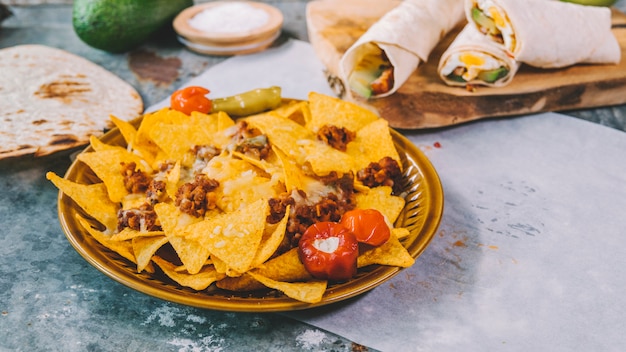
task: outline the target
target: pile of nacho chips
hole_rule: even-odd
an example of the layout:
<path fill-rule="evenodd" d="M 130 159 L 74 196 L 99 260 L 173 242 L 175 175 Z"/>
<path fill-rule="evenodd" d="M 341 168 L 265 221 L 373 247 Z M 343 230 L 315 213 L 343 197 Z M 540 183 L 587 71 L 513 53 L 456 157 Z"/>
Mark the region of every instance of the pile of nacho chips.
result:
<path fill-rule="evenodd" d="M 47 176 L 56 186 L 91 218 L 78 219 L 87 232 L 104 246 L 136 265 L 137 272 L 162 273 L 180 285 L 195 290 L 205 290 L 211 285 L 234 292 L 273 289 L 299 301 L 313 303 L 321 301 L 329 283 L 311 277 L 298 258 L 297 247 L 278 253 L 277 249 L 283 243 L 290 212 L 288 207 L 283 219 L 275 224 L 268 223 L 269 199 L 294 190 L 306 191 L 319 190 L 320 178 L 332 172 L 339 174 L 354 173 L 385 157 L 391 157 L 401 163 L 386 121 L 367 110 L 342 100 L 312 92 L 308 101 L 289 101 L 274 110 L 244 118 L 248 125 L 261 131 L 267 138 L 271 149 L 267 158 L 257 159 L 232 148 L 232 132 L 236 122 L 223 112 L 209 114 L 195 113 L 189 116 L 168 108 L 144 115 L 138 128 L 128 122 L 111 117 L 127 143 L 126 147 L 106 144 L 96 138 L 91 139 L 92 151 L 79 154 L 76 160 L 87 165 L 101 182 L 90 184 L 80 184 L 49 172 Z M 165 182 L 164 193 L 154 205 L 159 230 L 118 228 L 118 211 L 133 209 L 146 202 L 146 193 L 132 193 L 124 186 L 123 165 L 134 163 L 139 170 Z M 215 207 L 198 217 L 182 212 L 173 202 L 179 187 L 192 179 L 199 171 L 220 182 L 215 192 Z M 381 246 L 361 251 L 358 260 L 359 269 L 374 264 L 404 267 L 412 265 L 414 260 L 399 240 L 409 234 L 405 228 L 393 228 L 391 239 Z M 389 186 L 367 187 L 355 180 L 355 207 L 378 209 L 393 224 L 405 205 L 404 199 L 393 194 Z M 355 138 L 347 144 L 345 151 L 337 150 L 316 138 L 316 131 L 323 125 L 342 127 L 355 132 Z M 212 145 L 221 152 L 199 169 L 193 147 Z M 174 166 L 163 171 L 163 163 Z"/>

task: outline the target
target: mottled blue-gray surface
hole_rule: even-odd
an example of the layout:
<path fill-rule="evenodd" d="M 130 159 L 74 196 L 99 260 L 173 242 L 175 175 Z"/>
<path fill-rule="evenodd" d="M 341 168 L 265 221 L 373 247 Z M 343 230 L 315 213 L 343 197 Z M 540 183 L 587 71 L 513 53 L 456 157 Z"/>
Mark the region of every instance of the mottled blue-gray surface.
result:
<path fill-rule="evenodd" d="M 70 245 L 59 226 L 56 203 L 57 191 L 45 178 L 46 170 L 63 174 L 70 164 L 69 153 L 59 154 L 37 159 L 30 157 L 0 161 L 0 351 L 307 351 L 348 351 L 360 348 L 345 338 L 276 314 L 252 314 L 220 312 L 193 308 L 164 301 L 139 293 L 108 278 L 86 262 Z M 178 86 L 225 59 L 197 55 L 181 48 L 170 32 L 148 43 L 142 48 L 148 53 L 155 53 L 157 59 L 173 59 L 174 76 L 162 75 L 152 79 L 129 68 L 130 54 L 111 54 L 93 49 L 80 42 L 71 28 L 71 7 L 67 5 L 46 5 L 30 7 L 12 7 L 13 16 L 3 22 L 0 31 L 0 48 L 27 43 L 39 43 L 61 48 L 87 58 L 124 78 L 140 92 L 147 107 L 164 99 Z M 284 36 L 307 40 L 305 17 L 305 0 L 266 1 L 278 6 L 285 15 Z M 567 112 L 574 116 L 621 130 L 626 129 L 626 106 Z M 617 7 L 626 11 L 626 0 L 619 0 Z"/>
<path fill-rule="evenodd" d="M 46 171 L 54 171 L 62 175 L 69 165 L 68 152 L 49 157 L 6 160 L 0 163 L 0 351 L 247 351 L 253 346 L 260 351 L 319 350 L 351 351 L 351 342 L 320 330 L 275 314 L 251 314 L 222 312 L 192 308 L 160 300 L 135 291 L 109 279 L 89 264 L 72 248 L 60 228 L 56 208 L 57 190 L 45 177 Z"/>
<path fill-rule="evenodd" d="M 251 351 L 350 351 L 358 347 L 349 340 L 277 314 L 255 314 L 222 312 L 193 308 L 160 300 L 135 291 L 108 278 L 89 264 L 73 249 L 61 230 L 57 214 L 57 189 L 44 177 L 47 170 L 62 175 L 70 164 L 69 152 L 37 159 L 29 157 L 0 161 L 0 351 Z M 159 59 L 177 58 L 181 62 L 171 81 L 164 80 L 167 75 L 151 79 L 133 72 L 129 67 L 130 54 L 112 54 L 90 48 L 78 39 L 71 27 L 71 7 L 66 5 L 44 5 L 29 7 L 12 7 L 13 16 L 3 22 L 0 31 L 0 48 L 30 43 L 54 46 L 87 58 L 126 79 L 140 92 L 146 107 L 166 98 L 176 87 L 226 58 L 197 55 L 182 48 L 171 34 L 167 33 L 142 47 L 147 52 L 156 53 Z M 285 13 L 284 37 L 307 38 L 304 17 L 305 1 L 272 2 Z"/>

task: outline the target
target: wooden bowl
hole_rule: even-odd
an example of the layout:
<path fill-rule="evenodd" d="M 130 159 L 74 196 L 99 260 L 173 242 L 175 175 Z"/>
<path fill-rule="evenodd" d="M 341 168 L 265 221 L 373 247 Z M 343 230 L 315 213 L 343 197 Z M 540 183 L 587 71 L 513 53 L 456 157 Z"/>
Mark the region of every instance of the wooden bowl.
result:
<path fill-rule="evenodd" d="M 204 54 L 215 55 L 230 55 L 251 53 L 263 50 L 270 46 L 280 34 L 283 21 L 283 16 L 279 9 L 267 4 L 251 1 L 214 1 L 193 6 L 184 10 L 174 19 L 173 26 L 178 35 L 178 40 L 191 50 Z M 264 24 L 250 29 L 215 31 L 205 31 L 192 26 L 189 22 L 193 17 L 206 10 L 214 9 L 220 6 L 233 4 L 244 4 L 267 13 L 267 20 Z"/>

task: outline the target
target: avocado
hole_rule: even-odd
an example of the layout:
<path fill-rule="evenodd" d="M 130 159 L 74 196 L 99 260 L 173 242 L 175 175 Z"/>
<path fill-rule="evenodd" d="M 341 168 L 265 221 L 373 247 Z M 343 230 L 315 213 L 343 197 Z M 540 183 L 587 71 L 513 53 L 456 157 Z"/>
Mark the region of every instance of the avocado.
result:
<path fill-rule="evenodd" d="M 375 75 L 368 71 L 354 71 L 349 77 L 348 82 L 349 86 L 352 91 L 356 93 L 360 96 L 367 99 L 371 97 L 372 91 L 370 84 L 376 79 Z"/>
<path fill-rule="evenodd" d="M 493 83 L 499 79 L 505 76 L 510 71 L 505 67 L 503 66 L 499 67 L 500 68 L 480 72 L 477 78 L 485 82 L 489 83 Z"/>
<path fill-rule="evenodd" d="M 454 82 L 459 82 L 463 83 L 468 82 L 460 75 L 456 74 L 453 72 L 446 76 L 449 80 L 450 80 Z"/>
<path fill-rule="evenodd" d="M 348 78 L 348 84 L 352 91 L 364 98 L 368 99 L 373 95 L 372 83 L 380 77 L 385 68 L 391 65 L 384 51 L 377 45 L 373 43 L 365 43 L 361 50 L 366 53 L 357 59 L 354 67 Z"/>
<path fill-rule="evenodd" d="M 479 26 L 483 28 L 490 34 L 498 34 L 499 32 L 494 21 L 490 18 L 481 10 L 475 7 L 472 7 L 471 12 L 472 20 Z"/>
<path fill-rule="evenodd" d="M 132 49 L 140 45 L 154 33 L 171 22 L 176 15 L 184 9 L 193 5 L 193 0 L 74 0 L 72 19 L 74 29 L 79 38 L 87 44 L 95 48 L 114 53 L 121 53 Z"/>

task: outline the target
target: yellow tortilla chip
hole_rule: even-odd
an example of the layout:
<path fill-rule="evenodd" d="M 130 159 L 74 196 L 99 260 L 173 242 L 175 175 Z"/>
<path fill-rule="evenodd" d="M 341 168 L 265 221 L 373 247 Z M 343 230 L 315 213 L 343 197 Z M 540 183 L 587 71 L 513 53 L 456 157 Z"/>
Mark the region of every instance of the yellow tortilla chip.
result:
<path fill-rule="evenodd" d="M 307 153 L 300 147 L 301 141 L 311 140 L 315 140 L 315 135 L 310 131 L 292 120 L 279 118 L 268 113 L 251 116 L 245 119 L 250 125 L 259 129 L 267 136 L 271 144 L 281 150 L 289 156 L 295 159 L 298 164 L 303 164 Z"/>
<path fill-rule="evenodd" d="M 99 152 L 97 151 L 112 150 L 122 150 L 126 151 L 126 148 L 125 148 L 118 146 L 110 145 L 103 142 L 97 137 L 95 135 L 91 135 L 90 138 L 90 145 L 93 149 L 94 151 Z"/>
<path fill-rule="evenodd" d="M 217 113 L 217 131 L 223 131 L 235 125 L 235 121 L 225 112 L 221 111 L 218 112 Z"/>
<path fill-rule="evenodd" d="M 178 123 L 182 123 L 186 120 L 187 115 L 168 108 L 163 108 L 159 110 L 151 113 L 144 114 L 141 124 L 137 130 L 133 147 L 136 150 L 140 150 L 143 157 L 150 162 L 151 166 L 155 162 L 159 153 L 162 152 L 160 149 L 150 137 L 150 131 L 153 130 L 155 125 L 159 123 L 169 123 L 173 124 Z"/>
<path fill-rule="evenodd" d="M 344 152 L 338 150 L 320 141 L 315 140 L 300 144 L 302 149 L 306 153 L 305 161 L 309 163 L 314 173 L 319 176 L 325 176 L 335 171 L 341 174 L 357 170 L 354 165 L 354 158 L 350 155 Z"/>
<path fill-rule="evenodd" d="M 146 171 L 150 169 L 141 158 L 125 150 L 117 149 L 108 149 L 97 152 L 82 153 L 77 155 L 77 160 L 83 162 L 88 165 L 95 174 L 103 181 L 107 188 L 108 195 L 110 200 L 116 203 L 121 202 L 124 197 L 129 193 L 124 186 L 124 178 L 122 172 L 122 163 L 129 164 L 133 161 L 139 170 Z"/>
<path fill-rule="evenodd" d="M 177 191 L 178 191 L 181 174 L 181 165 L 178 160 L 172 169 L 168 171 L 166 179 L 166 192 L 171 200 L 175 200 Z"/>
<path fill-rule="evenodd" d="M 131 240 L 134 255 L 135 255 L 137 263 L 137 272 L 141 272 L 146 269 L 150 263 L 152 258 L 159 249 L 168 242 L 167 237 L 163 236 L 152 236 L 150 237 L 136 237 Z"/>
<path fill-rule="evenodd" d="M 167 122 L 167 111 L 171 109 L 168 108 L 163 108 L 159 110 L 154 112 L 143 114 L 142 121 L 137 131 L 135 138 L 135 144 L 148 144 L 152 143 L 152 142 L 149 136 L 149 131 L 153 129 L 154 125 L 159 122 Z"/>
<path fill-rule="evenodd" d="M 231 270 L 240 273 L 244 273 L 251 267 L 264 232 L 266 217 L 269 211 L 267 200 L 261 199 L 231 213 L 225 213 L 189 226 L 185 229 L 188 234 L 186 238 L 196 241 L 214 255 L 225 262 Z"/>
<path fill-rule="evenodd" d="M 52 172 L 47 172 L 46 176 L 54 185 L 75 202 L 84 211 L 108 229 L 113 230 L 117 228 L 117 213 L 119 205 L 111 201 L 108 196 L 107 189 L 104 183 L 99 183 L 86 185 L 80 184 L 64 179 Z"/>
<path fill-rule="evenodd" d="M 312 277 L 301 262 L 298 255 L 298 248 L 294 248 L 268 261 L 257 269 L 255 269 L 255 272 L 278 281 L 302 281 L 311 280 Z"/>
<path fill-rule="evenodd" d="M 411 256 L 392 231 L 392 234 L 387 242 L 380 246 L 370 249 L 359 255 L 357 261 L 357 265 L 359 268 L 374 264 L 393 266 L 404 267 L 404 268 L 409 267 L 414 263 L 415 259 Z"/>
<path fill-rule="evenodd" d="M 379 120 L 379 117 L 373 112 L 363 107 L 337 98 L 314 92 L 310 92 L 308 97 L 311 114 L 311 120 L 306 124 L 307 129 L 316 132 L 324 125 L 332 125 L 340 127 L 344 127 L 352 132 L 356 132 L 366 125 L 374 121 Z"/>
<path fill-rule="evenodd" d="M 243 292 L 259 290 L 264 288 L 265 286 L 251 276 L 247 272 L 239 276 L 227 277 L 216 282 L 216 286 L 219 288 L 230 291 Z"/>
<path fill-rule="evenodd" d="M 278 178 L 270 178 L 259 175 L 257 168 L 244 160 L 231 158 L 226 155 L 220 155 L 210 160 L 204 170 L 207 176 L 218 181 L 220 186 L 214 191 L 218 194 L 216 204 L 223 212 L 231 212 L 248 205 L 252 202 L 262 198 L 267 199 L 274 197 L 281 191 Z"/>
<path fill-rule="evenodd" d="M 129 209 L 138 208 L 140 207 L 147 202 L 147 198 L 146 198 L 145 194 L 127 194 L 122 200 L 122 209 L 126 210 Z"/>
<path fill-rule="evenodd" d="M 165 234 L 174 250 L 185 267 L 190 274 L 198 273 L 210 255 L 210 251 L 192 239 L 186 238 L 187 233 L 186 229 L 193 224 L 202 221 L 202 219 L 192 217 L 179 211 L 173 204 L 167 203 L 159 203 L 153 206 Z"/>
<path fill-rule="evenodd" d="M 360 170 L 365 168 L 372 162 L 377 162 L 386 157 L 390 157 L 398 162 L 401 168 L 402 164 L 399 155 L 395 147 L 393 140 L 389 131 L 388 122 L 383 119 L 379 119 L 365 126 L 357 132 L 355 140 L 347 145 L 346 153 L 349 154 L 352 160 L 354 170 Z"/>
<path fill-rule="evenodd" d="M 169 262 L 157 256 L 153 256 L 152 260 L 155 262 L 168 277 L 182 286 L 189 287 L 195 290 L 204 290 L 216 281 L 221 279 L 224 275 L 216 272 L 214 268 L 210 266 L 204 267 L 198 274 L 190 274 L 176 270 L 176 266 Z"/>
<path fill-rule="evenodd" d="M 229 268 L 227 263 L 220 259 L 216 256 L 212 254 L 211 259 L 215 268 L 217 272 L 225 274 L 228 276 L 234 276 L 232 277 L 241 276 L 239 275 L 238 275 Z"/>
<path fill-rule="evenodd" d="M 300 281 L 308 281 L 313 279 L 299 259 L 297 247 L 290 250 L 276 257 L 269 260 L 259 267 L 248 272 L 238 277 L 230 277 L 219 281 L 216 285 L 221 288 L 233 291 L 252 291 L 261 289 L 265 286 L 259 282 L 247 273 L 253 272 L 277 281 L 293 282 Z"/>
<path fill-rule="evenodd" d="M 181 162 L 183 166 L 191 167 L 194 158 L 193 151 L 193 147 L 197 145 L 204 145 L 211 144 L 212 140 L 203 130 L 192 124 L 169 124 L 160 122 L 155 125 L 153 130 L 150 131 L 150 137 L 158 147 L 166 153 L 168 160 L 176 160 Z"/>
<path fill-rule="evenodd" d="M 195 274 L 199 272 L 211 254 L 209 250 L 201 245 L 196 241 L 188 239 L 184 237 L 177 236 L 176 234 L 169 234 L 167 237 L 182 263 L 186 268 L 188 273 Z"/>
<path fill-rule="evenodd" d="M 134 142 L 137 132 L 136 128 L 129 122 L 121 119 L 113 115 L 110 115 L 110 119 L 119 130 L 124 139 L 128 145 L 133 146 Z"/>
<path fill-rule="evenodd" d="M 221 147 L 231 138 L 221 132 L 235 125 L 235 123 L 228 114 L 222 111 L 210 114 L 206 114 L 195 111 L 189 116 L 188 123 L 193 125 L 200 129 L 202 129 L 206 135 L 211 137 L 214 146 Z"/>
<path fill-rule="evenodd" d="M 401 240 L 409 236 L 410 235 L 410 231 L 406 228 L 393 228 L 391 231 L 394 236 L 398 239 Z"/>
<path fill-rule="evenodd" d="M 327 285 L 327 281 L 317 280 L 302 282 L 290 283 L 292 282 L 280 282 L 252 272 L 247 273 L 267 287 L 278 290 L 282 292 L 289 297 L 307 303 L 317 303 L 321 301 L 326 290 Z"/>
<path fill-rule="evenodd" d="M 254 268 L 259 266 L 269 259 L 276 251 L 282 242 L 284 238 L 287 225 L 289 219 L 289 215 L 291 207 L 287 206 L 286 210 L 285 215 L 281 221 L 277 223 L 273 231 L 268 234 L 264 235 L 262 239 L 251 267 Z"/>
<path fill-rule="evenodd" d="M 289 193 L 294 190 L 301 189 L 305 189 L 306 179 L 307 177 L 299 166 L 292 160 L 283 152 L 277 148 L 272 148 L 280 161 L 282 166 L 283 178 L 286 190 Z"/>
<path fill-rule="evenodd" d="M 234 151 L 231 155 L 247 162 L 252 165 L 262 170 L 269 175 L 282 172 L 281 171 L 278 158 L 274 152 L 270 153 L 270 155 L 265 159 L 258 159 L 239 152 Z"/>
<path fill-rule="evenodd" d="M 164 236 L 164 231 L 140 231 L 127 227 L 126 227 L 119 232 L 114 234 L 110 238 L 110 240 L 115 241 L 124 241 L 131 240 L 138 237 L 147 237 Z"/>
<path fill-rule="evenodd" d="M 110 236 L 92 227 L 88 220 L 81 217 L 77 217 L 80 223 L 88 232 L 93 238 L 105 247 L 114 252 L 118 254 L 124 258 L 136 264 L 136 259 L 133 250 L 131 241 L 114 241 L 110 240 Z"/>
<path fill-rule="evenodd" d="M 289 119 L 303 126 L 311 119 L 311 115 L 310 110 L 308 106 L 308 101 L 289 101 L 270 112 L 275 115 L 282 118 Z"/>
<path fill-rule="evenodd" d="M 392 195 L 392 188 L 387 186 L 381 186 L 369 189 L 364 193 L 357 193 L 355 197 L 356 207 L 362 209 L 375 209 L 380 212 L 393 224 L 404 207 L 405 206 L 405 202 L 404 198 Z"/>

